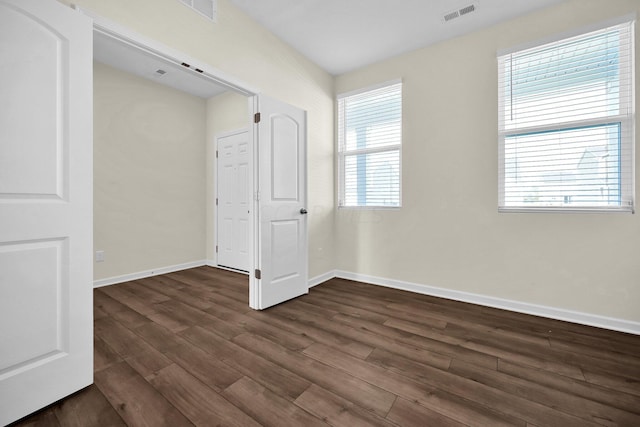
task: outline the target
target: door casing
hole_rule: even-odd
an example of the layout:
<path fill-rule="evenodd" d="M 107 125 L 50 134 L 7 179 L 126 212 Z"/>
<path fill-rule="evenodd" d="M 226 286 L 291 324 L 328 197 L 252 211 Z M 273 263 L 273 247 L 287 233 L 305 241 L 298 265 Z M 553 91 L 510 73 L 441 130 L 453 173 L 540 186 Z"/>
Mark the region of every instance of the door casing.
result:
<path fill-rule="evenodd" d="M 259 286 L 254 273 L 259 268 L 257 226 L 258 214 L 257 193 L 259 174 L 255 156 L 257 152 L 257 141 L 258 137 L 255 128 L 254 117 L 259 111 L 259 91 L 244 83 L 207 64 L 128 29 L 85 8 L 73 6 L 78 10 L 94 20 L 94 31 L 113 38 L 121 42 L 138 48 L 148 54 L 154 55 L 171 63 L 178 64 L 185 62 L 192 65 L 188 71 L 193 72 L 198 68 L 200 77 L 205 77 L 220 85 L 226 86 L 230 90 L 247 97 L 248 105 L 249 140 L 253 141 L 251 156 L 253 160 L 253 174 L 250 191 L 253 196 L 254 207 L 251 211 L 249 220 L 251 225 L 251 245 L 254 249 L 249 254 L 249 282 L 250 292 Z M 255 309 L 260 309 L 257 303 L 250 298 L 249 305 Z M 308 253 L 308 248 L 303 249 Z"/>

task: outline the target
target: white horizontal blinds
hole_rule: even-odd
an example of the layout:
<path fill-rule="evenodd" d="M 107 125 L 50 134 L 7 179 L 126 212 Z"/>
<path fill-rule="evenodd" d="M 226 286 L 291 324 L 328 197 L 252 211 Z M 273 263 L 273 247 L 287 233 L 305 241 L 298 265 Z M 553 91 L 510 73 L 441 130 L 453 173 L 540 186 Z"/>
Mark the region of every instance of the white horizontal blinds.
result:
<path fill-rule="evenodd" d="M 566 206 L 579 208 L 590 207 L 609 208 L 623 205 L 623 192 L 621 186 L 621 127 L 619 123 L 614 123 L 554 131 L 505 137 L 505 189 L 504 200 L 505 206 Z"/>
<path fill-rule="evenodd" d="M 499 73 L 500 192 L 500 208 L 558 208 L 631 210 L 633 187 L 632 167 L 633 131 L 633 63 L 633 23 L 626 23 L 530 49 L 498 57 Z"/>
<path fill-rule="evenodd" d="M 398 82 L 386 86 L 352 95 L 338 97 L 340 185 L 340 206 L 353 207 L 400 207 L 400 155 L 402 135 L 402 84 Z"/>

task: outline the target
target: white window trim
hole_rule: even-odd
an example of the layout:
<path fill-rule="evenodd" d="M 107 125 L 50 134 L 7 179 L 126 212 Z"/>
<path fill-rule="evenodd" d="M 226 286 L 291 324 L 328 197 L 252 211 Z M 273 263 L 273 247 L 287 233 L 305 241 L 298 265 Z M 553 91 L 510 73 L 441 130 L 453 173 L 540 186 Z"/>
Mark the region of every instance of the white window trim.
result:
<path fill-rule="evenodd" d="M 399 155 L 399 163 L 398 167 L 399 173 L 399 204 L 396 206 L 344 206 L 342 199 L 344 192 L 343 186 L 345 181 L 344 159 L 345 154 L 340 148 L 340 127 L 336 126 L 336 156 L 338 176 L 337 185 L 338 188 L 336 204 L 338 209 L 355 210 L 398 210 L 402 208 L 403 201 L 402 192 L 402 147 L 403 143 L 393 145 L 389 145 L 382 147 L 375 147 L 349 151 L 348 155 L 373 153 L 391 151 L 397 150 Z M 403 84 L 403 80 L 398 78 L 347 92 L 341 93 L 336 96 L 336 107 L 335 118 L 337 125 L 340 121 L 340 114 L 338 104 L 341 99 L 357 95 L 371 91 L 398 84 Z M 404 137 L 404 116 L 402 119 L 402 140 Z"/>
<path fill-rule="evenodd" d="M 518 129 L 514 131 L 499 130 L 498 163 L 498 212 L 503 213 L 629 213 L 635 214 L 636 194 L 636 178 L 635 170 L 636 150 L 635 125 L 636 121 L 635 96 L 635 78 L 636 74 L 635 39 L 636 13 L 626 15 L 551 36 L 497 51 L 497 58 L 503 56 L 596 31 L 610 27 L 627 23 L 631 23 L 633 36 L 631 40 L 630 70 L 632 74 L 631 85 L 631 113 L 627 115 L 611 116 L 606 118 L 562 123 L 561 125 L 534 126 Z M 621 182 L 625 181 L 630 183 L 631 189 L 631 201 L 629 206 L 595 207 L 557 207 L 547 206 L 525 207 L 510 207 L 504 206 L 504 187 L 505 183 L 503 178 L 505 173 L 504 154 L 505 136 L 525 134 L 531 132 L 567 129 L 575 125 L 582 126 L 611 123 L 619 122 L 631 132 L 630 156 L 631 162 L 630 168 L 624 169 Z M 499 92 L 498 97 L 498 115 L 504 109 L 503 98 Z"/>
<path fill-rule="evenodd" d="M 637 17 L 636 13 L 631 13 L 626 15 L 592 24 L 583 26 L 567 31 L 555 34 L 550 36 L 527 42 L 518 45 L 503 49 L 499 49 L 497 52 L 497 57 L 502 56 L 543 45 L 578 36 L 591 32 L 601 30 L 608 27 L 624 24 L 629 22 L 636 21 Z"/>
<path fill-rule="evenodd" d="M 337 100 L 357 95 L 371 91 L 394 85 L 403 83 L 402 79 L 399 78 L 371 85 L 358 89 L 347 92 L 340 93 L 336 97 Z"/>

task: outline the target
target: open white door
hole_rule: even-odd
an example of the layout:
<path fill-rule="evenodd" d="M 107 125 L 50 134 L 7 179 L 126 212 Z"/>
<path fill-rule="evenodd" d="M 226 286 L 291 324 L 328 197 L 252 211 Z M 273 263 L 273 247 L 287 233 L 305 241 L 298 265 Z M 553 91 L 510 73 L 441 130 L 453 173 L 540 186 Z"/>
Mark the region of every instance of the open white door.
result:
<path fill-rule="evenodd" d="M 0 142 L 0 426 L 14 421 L 93 383 L 92 263 L 92 21 L 54 0 L 0 0 Z"/>
<path fill-rule="evenodd" d="M 254 98 L 257 114 L 254 132 L 254 149 L 257 167 L 255 187 L 256 191 L 256 211 L 254 271 L 250 271 L 250 307 L 257 309 L 264 309 L 308 292 L 307 205 L 306 168 L 306 112 L 300 109 L 276 100 L 261 95 Z"/>

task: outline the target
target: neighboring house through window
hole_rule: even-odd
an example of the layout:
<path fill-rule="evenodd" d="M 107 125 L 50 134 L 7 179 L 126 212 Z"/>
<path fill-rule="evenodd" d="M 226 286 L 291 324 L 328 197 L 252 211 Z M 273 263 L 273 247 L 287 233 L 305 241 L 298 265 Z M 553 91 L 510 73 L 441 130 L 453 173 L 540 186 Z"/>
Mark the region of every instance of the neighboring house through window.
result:
<path fill-rule="evenodd" d="M 402 134 L 402 82 L 394 81 L 378 86 L 344 94 L 338 96 L 338 150 L 339 172 L 339 207 L 396 208 L 401 206 L 401 156 Z"/>
<path fill-rule="evenodd" d="M 499 54 L 498 59 L 499 91 L 499 210 L 504 211 L 568 210 L 607 211 L 632 211 L 634 205 L 633 182 L 634 113 L 633 96 L 633 54 L 634 22 L 626 22 L 595 31 L 526 49 Z"/>

